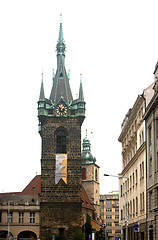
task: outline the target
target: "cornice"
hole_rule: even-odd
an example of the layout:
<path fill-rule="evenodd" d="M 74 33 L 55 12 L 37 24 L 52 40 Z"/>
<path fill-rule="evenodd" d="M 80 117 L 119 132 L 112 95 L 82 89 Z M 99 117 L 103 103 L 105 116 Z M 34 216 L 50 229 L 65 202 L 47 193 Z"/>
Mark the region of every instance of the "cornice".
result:
<path fill-rule="evenodd" d="M 125 175 L 126 173 L 137 160 L 141 154 L 146 148 L 146 142 L 144 142 L 137 151 L 135 155 L 134 156 L 122 171 L 120 174 L 121 175 Z"/>
<path fill-rule="evenodd" d="M 137 113 L 139 109 L 143 102 L 144 101 L 145 103 L 145 101 L 142 95 L 138 95 L 138 96 L 131 111 L 131 113 L 126 123 L 125 122 L 125 126 L 122 129 L 121 133 L 118 139 L 119 142 L 122 142 L 125 136 L 132 125 L 134 121 L 137 116 Z"/>

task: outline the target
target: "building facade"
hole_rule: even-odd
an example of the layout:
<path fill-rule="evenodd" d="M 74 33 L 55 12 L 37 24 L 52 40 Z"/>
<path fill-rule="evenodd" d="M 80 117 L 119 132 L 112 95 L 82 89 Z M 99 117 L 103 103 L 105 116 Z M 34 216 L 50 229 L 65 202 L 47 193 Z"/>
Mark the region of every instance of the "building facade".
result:
<path fill-rule="evenodd" d="M 150 240 L 157 240 L 158 238 L 158 63 L 157 63 L 155 68 L 154 75 L 155 79 L 153 87 L 153 96 L 146 109 L 146 112 L 144 117 L 146 124 L 146 138 L 147 158 L 147 163 L 146 161 L 147 169 L 147 239 Z"/>
<path fill-rule="evenodd" d="M 95 209 L 95 210 L 93 218 L 94 219 L 97 221 L 101 220 L 100 219 L 100 212 L 99 193 L 100 191 L 99 186 L 99 167 L 96 163 L 96 159 L 91 153 L 91 145 L 90 141 L 87 137 L 87 133 L 86 136 L 83 140 L 82 149 L 82 184 L 92 203 Z"/>
<path fill-rule="evenodd" d="M 41 182 L 41 176 L 37 174 L 33 179 L 26 187 L 22 192 L 4 193 L 0 193 L 0 240 L 8 239 L 8 237 L 12 237 L 9 239 L 16 239 L 20 240 L 25 239 L 40 239 L 40 209 Z M 90 219 L 94 230 L 96 232 L 100 230 L 100 225 L 96 223 L 93 219 L 93 213 L 95 210 L 84 188 L 82 186 L 81 190 L 82 212 L 82 227 L 86 223 L 87 219 Z M 49 228 L 46 231 L 46 235 L 52 235 Z"/>
<path fill-rule="evenodd" d="M 113 191 L 108 194 L 100 195 L 100 206 L 102 223 L 105 224 L 106 228 L 102 230 L 105 232 L 107 231 L 107 233 L 110 238 L 110 239 L 114 240 L 117 238 L 121 237 L 122 240 L 122 228 L 119 224 L 119 192 L 117 191 Z"/>
<path fill-rule="evenodd" d="M 121 133 L 118 140 L 122 143 L 122 171 L 120 175 L 119 182 L 120 206 L 120 223 L 123 228 L 123 234 L 125 239 L 127 229 L 128 238 L 129 240 L 138 239 L 142 240 L 146 239 L 146 156 L 145 133 L 145 123 L 143 119 L 143 116 L 145 112 L 145 99 L 143 95 L 139 95 L 136 100 L 132 109 L 129 110 L 122 124 Z"/>
<path fill-rule="evenodd" d="M 53 78 L 53 84 L 49 99 L 45 98 L 43 79 L 42 80 L 40 94 L 38 105 L 39 131 L 41 137 L 42 143 L 41 170 L 41 201 L 40 205 L 41 213 L 41 238 L 43 239 L 47 228 L 48 230 L 54 234 L 65 235 L 67 239 L 72 239 L 73 235 L 82 228 L 82 206 L 81 191 L 82 187 L 81 172 L 81 168 L 82 164 L 81 159 L 81 128 L 85 115 L 85 104 L 82 86 L 82 79 L 80 79 L 79 95 L 78 99 L 73 100 L 68 77 L 65 66 L 65 52 L 66 46 L 63 37 L 62 21 L 60 22 L 59 37 L 56 47 L 57 55 L 57 68 L 55 76 Z"/>
<path fill-rule="evenodd" d="M 5 193 L 1 193 L 0 196 L 0 239 L 7 239 L 11 237 L 10 239 L 39 239 L 40 237 L 40 182 L 41 178 L 38 174 L 26 187 L 22 192 Z"/>

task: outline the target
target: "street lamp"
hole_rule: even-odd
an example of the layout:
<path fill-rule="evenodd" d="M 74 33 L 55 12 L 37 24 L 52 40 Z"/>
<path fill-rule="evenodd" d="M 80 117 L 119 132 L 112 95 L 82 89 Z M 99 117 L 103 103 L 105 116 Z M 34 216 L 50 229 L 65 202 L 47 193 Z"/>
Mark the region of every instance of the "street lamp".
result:
<path fill-rule="evenodd" d="M 126 179 L 126 240 L 128 240 L 128 182 Z M 123 178 L 128 179 L 128 177 L 126 176 L 122 176 L 114 175 L 104 174 L 104 176 L 112 177 Z"/>

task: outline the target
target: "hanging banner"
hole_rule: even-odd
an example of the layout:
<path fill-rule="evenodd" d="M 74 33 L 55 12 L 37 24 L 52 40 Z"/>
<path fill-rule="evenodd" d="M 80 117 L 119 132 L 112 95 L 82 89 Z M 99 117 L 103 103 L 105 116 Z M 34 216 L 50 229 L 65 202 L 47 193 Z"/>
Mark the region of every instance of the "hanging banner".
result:
<path fill-rule="evenodd" d="M 57 184 L 61 178 L 62 178 L 65 183 L 67 184 L 67 154 L 56 154 L 56 163 L 55 178 L 55 184 Z"/>

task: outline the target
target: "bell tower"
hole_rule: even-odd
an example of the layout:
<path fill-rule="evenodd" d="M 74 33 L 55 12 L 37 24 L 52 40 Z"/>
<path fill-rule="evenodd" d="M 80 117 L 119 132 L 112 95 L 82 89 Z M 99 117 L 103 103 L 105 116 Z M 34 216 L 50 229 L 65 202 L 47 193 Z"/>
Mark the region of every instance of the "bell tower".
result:
<path fill-rule="evenodd" d="M 72 239 L 73 234 L 82 227 L 82 212 L 81 189 L 82 184 L 81 177 L 81 170 L 82 166 L 81 157 L 81 127 L 85 117 L 85 104 L 82 86 L 82 76 L 80 79 L 79 95 L 78 99 L 73 99 L 69 82 L 69 79 L 65 67 L 65 52 L 66 46 L 63 38 L 62 19 L 61 15 L 58 41 L 56 46 L 57 56 L 57 69 L 55 74 L 53 77 L 53 83 L 49 99 L 45 97 L 43 78 L 43 73 L 42 77 L 40 93 L 38 104 L 39 132 L 42 141 L 41 162 L 41 239 L 44 239 L 46 231 L 52 234 L 64 234 L 67 239 Z"/>

